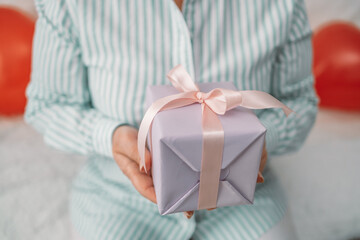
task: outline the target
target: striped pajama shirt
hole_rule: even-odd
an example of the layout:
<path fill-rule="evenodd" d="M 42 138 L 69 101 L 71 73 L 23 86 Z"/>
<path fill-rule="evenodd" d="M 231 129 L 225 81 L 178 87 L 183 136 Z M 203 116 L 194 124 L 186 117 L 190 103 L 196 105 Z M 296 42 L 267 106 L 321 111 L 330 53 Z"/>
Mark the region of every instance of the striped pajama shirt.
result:
<path fill-rule="evenodd" d="M 138 127 L 145 110 L 144 102 L 146 87 L 152 85 L 168 84 L 165 74 L 177 64 L 182 64 L 196 82 L 232 81 L 239 90 L 259 90 L 268 92 L 297 112 L 286 118 L 279 109 L 258 110 L 256 114 L 267 129 L 266 144 L 270 156 L 296 150 L 300 148 L 314 122 L 317 110 L 317 99 L 313 89 L 311 33 L 303 0 L 184 0 L 181 12 L 172 0 L 36 0 L 38 15 L 33 45 L 33 54 L 31 80 L 26 91 L 28 99 L 25 115 L 25 120 L 44 135 L 44 140 L 48 145 L 65 151 L 88 155 L 88 160 L 74 182 L 71 197 L 72 222 L 80 235 L 88 239 L 256 239 L 282 219 L 286 206 L 283 195 L 274 177 L 269 170 L 264 171 L 265 183 L 257 186 L 254 205 L 219 208 L 213 211 L 199 210 L 190 221 L 181 214 L 160 216 L 155 205 L 141 196 L 122 173 L 113 159 L 111 138 L 115 128 L 123 124 L 128 124 Z"/>

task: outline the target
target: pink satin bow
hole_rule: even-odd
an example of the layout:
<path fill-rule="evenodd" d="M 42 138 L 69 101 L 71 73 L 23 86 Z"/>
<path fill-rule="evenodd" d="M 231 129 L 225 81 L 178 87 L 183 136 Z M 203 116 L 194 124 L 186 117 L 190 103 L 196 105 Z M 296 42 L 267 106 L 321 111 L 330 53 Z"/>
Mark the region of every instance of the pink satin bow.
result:
<path fill-rule="evenodd" d="M 200 176 L 199 191 L 198 209 L 207 209 L 216 207 L 224 143 L 224 132 L 220 121 L 217 114 L 223 115 L 230 109 L 240 106 L 251 109 L 281 108 L 287 116 L 293 111 L 266 92 L 256 91 L 236 91 L 219 88 L 214 89 L 207 93 L 200 92 L 199 88 L 192 80 L 190 76 L 185 69 L 181 65 L 177 65 L 171 70 L 167 76 L 174 87 L 180 91 L 180 93 L 164 97 L 154 102 L 147 111 L 140 125 L 138 136 L 138 149 L 141 159 L 140 164 L 140 168 L 144 168 L 146 172 L 145 157 L 146 138 L 154 118 L 157 113 L 161 111 L 177 108 L 195 103 L 200 103 L 202 107 L 202 118 L 203 138 L 201 168 Z"/>

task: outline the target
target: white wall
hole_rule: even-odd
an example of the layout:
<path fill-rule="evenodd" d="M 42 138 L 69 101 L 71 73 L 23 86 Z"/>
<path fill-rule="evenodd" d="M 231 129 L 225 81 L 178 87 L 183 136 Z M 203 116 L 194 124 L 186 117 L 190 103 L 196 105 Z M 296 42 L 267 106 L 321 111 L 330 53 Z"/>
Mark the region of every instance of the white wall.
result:
<path fill-rule="evenodd" d="M 320 25 L 327 22 L 335 19 L 338 20 L 343 20 L 350 21 L 354 23 L 360 28 L 360 0 L 305 0 L 307 6 L 310 23 L 313 28 L 314 29 Z"/>
<path fill-rule="evenodd" d="M 314 29 L 323 23 L 333 19 L 337 19 L 351 21 L 360 27 L 360 0 L 305 0 L 307 5 L 309 15 L 310 23 L 313 28 Z M 33 0 L 0 0 L 0 4 L 15 6 L 20 8 L 24 10 L 34 16 L 37 14 L 33 5 Z"/>
<path fill-rule="evenodd" d="M 35 1 L 31 0 L 0 0 L 0 5 L 4 5 L 11 6 L 18 8 L 19 8 L 29 14 L 33 16 L 36 16 L 36 12 L 35 7 L 33 2 Z"/>

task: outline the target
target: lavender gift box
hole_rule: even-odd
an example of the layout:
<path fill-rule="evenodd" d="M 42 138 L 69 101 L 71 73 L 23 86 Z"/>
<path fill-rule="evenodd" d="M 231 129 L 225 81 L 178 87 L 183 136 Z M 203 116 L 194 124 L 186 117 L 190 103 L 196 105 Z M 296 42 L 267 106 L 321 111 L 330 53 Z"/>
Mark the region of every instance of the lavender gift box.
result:
<path fill-rule="evenodd" d="M 198 203 L 200 174 L 202 154 L 202 144 L 201 105 L 197 103 L 183 107 L 159 112 L 155 117 L 152 125 L 151 144 L 152 164 L 152 173 L 159 212 L 163 215 L 179 212 L 197 210 Z M 218 115 L 224 130 L 224 147 L 217 203 L 217 207 L 247 204 L 252 204 L 254 197 L 256 182 L 265 136 L 266 130 L 252 110 L 241 107 L 237 107 L 228 111 L 223 115 Z M 148 88 L 146 103 L 150 105 L 159 98 L 179 93 L 173 86 L 152 86 Z M 235 86 L 227 81 L 220 83 L 211 83 L 197 84 L 202 92 L 208 92 L 215 88 L 222 88 L 236 90 Z"/>

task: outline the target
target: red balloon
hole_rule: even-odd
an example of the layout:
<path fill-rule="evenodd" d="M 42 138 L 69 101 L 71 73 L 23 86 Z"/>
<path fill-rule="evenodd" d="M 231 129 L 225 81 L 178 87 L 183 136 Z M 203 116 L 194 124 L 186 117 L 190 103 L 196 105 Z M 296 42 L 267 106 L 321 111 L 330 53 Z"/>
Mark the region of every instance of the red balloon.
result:
<path fill-rule="evenodd" d="M 30 78 L 32 41 L 34 30 L 34 20 L 16 10 L 8 8 L 0 8 L 0 114 L 6 115 L 19 114 L 23 113 L 26 103 L 25 90 Z"/>
<path fill-rule="evenodd" d="M 360 29 L 350 23 L 342 22 L 334 22 L 320 28 L 320 29 L 314 32 L 313 41 L 314 61 L 313 70 L 315 78 L 315 86 L 320 99 L 320 106 L 339 108 L 347 110 L 360 110 Z"/>

